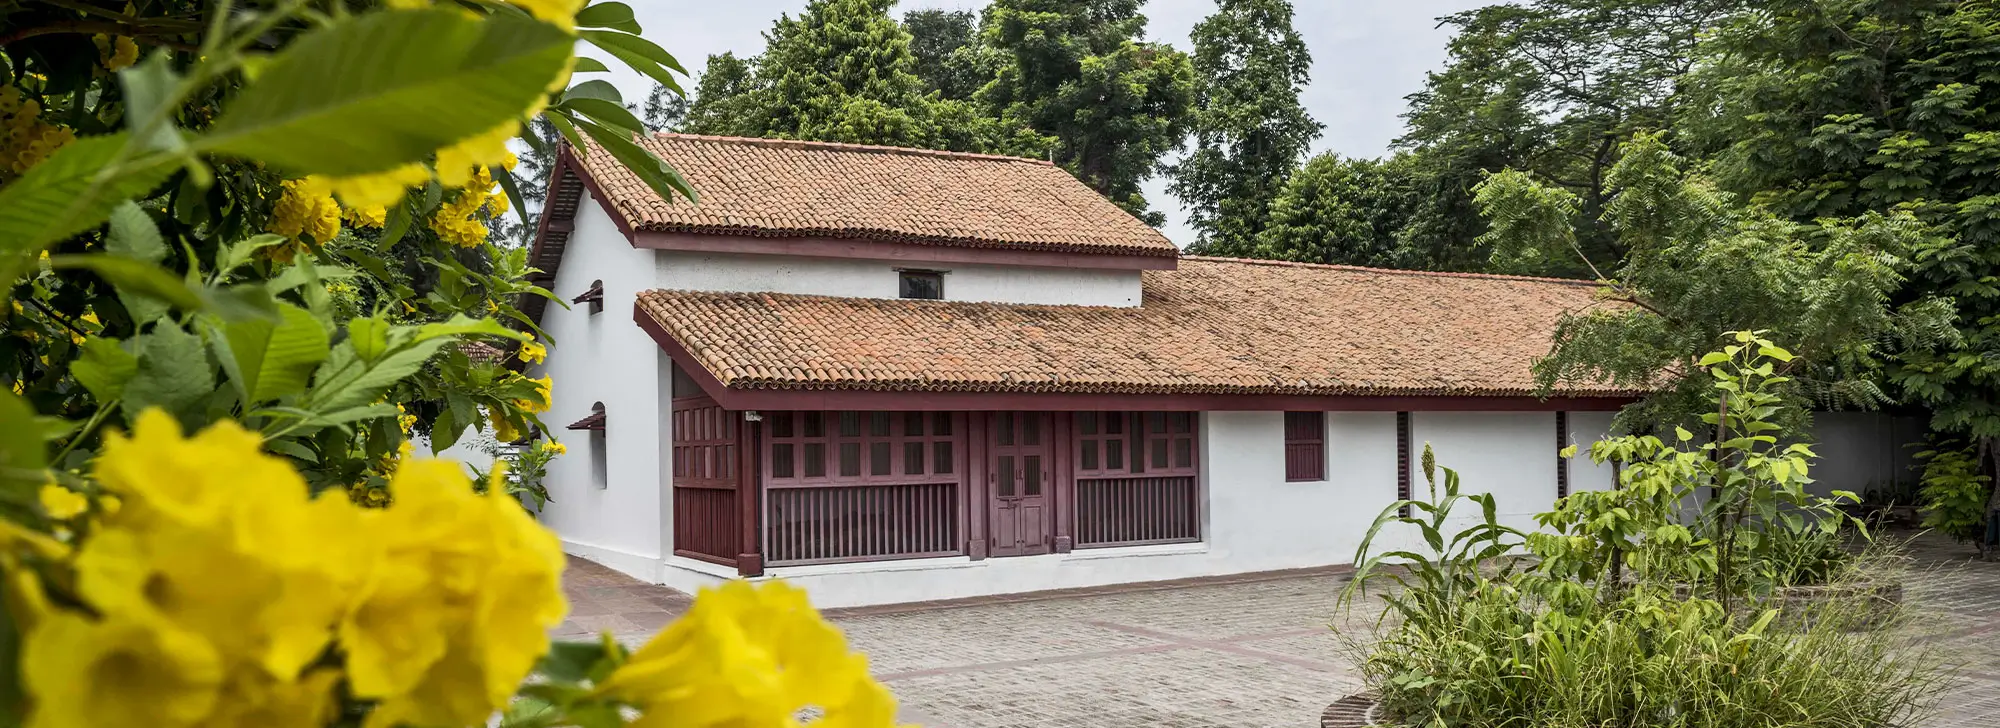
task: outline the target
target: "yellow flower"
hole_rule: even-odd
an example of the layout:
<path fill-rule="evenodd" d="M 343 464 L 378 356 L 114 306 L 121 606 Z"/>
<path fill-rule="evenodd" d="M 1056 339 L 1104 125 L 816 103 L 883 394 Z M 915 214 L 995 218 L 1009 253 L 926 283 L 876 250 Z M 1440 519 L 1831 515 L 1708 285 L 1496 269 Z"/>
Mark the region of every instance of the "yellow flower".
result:
<path fill-rule="evenodd" d="M 825 712 L 818 725 L 879 728 L 893 726 L 894 700 L 868 675 L 865 657 L 850 651 L 841 633 L 811 608 L 803 592 L 778 581 L 755 586 L 736 580 L 714 589 L 703 589 L 688 612 L 645 645 L 600 684 L 599 693 L 638 706 L 643 714 L 629 725 L 639 728 L 694 726 L 796 727 L 795 714 L 810 705 Z"/>
<path fill-rule="evenodd" d="M 521 346 L 518 353 L 519 358 L 524 362 L 531 363 L 540 363 L 546 360 L 546 349 L 537 343 L 531 342 L 524 342 Z"/>
<path fill-rule="evenodd" d="M 507 701 L 548 646 L 547 630 L 559 623 L 566 610 L 558 579 L 565 560 L 558 542 L 510 498 L 475 494 L 460 464 L 443 460 L 418 460 L 401 465 L 390 484 L 396 505 L 367 514 L 366 534 L 383 550 L 373 580 L 340 626 L 340 640 L 348 655 L 348 676 L 355 696 L 380 700 L 364 725 L 476 725 Z"/>
<path fill-rule="evenodd" d="M 39 492 L 39 501 L 45 513 L 50 517 L 57 520 L 68 520 L 88 511 L 89 501 L 85 496 L 52 482 L 42 486 Z"/>
<path fill-rule="evenodd" d="M 342 202 L 351 207 L 368 208 L 385 208 L 400 201 L 408 188 L 428 182 L 431 174 L 422 164 L 413 163 L 382 172 L 346 177 L 311 176 L 306 179 L 315 189 L 338 196 Z"/>
<path fill-rule="evenodd" d="M 519 121 L 512 120 L 461 141 L 437 151 L 436 166 L 440 183 L 448 187 L 464 187 L 473 182 L 476 177 L 486 176 L 485 166 L 503 163 L 513 156 L 506 145 L 519 131 Z M 482 192 L 491 187 L 491 179 L 487 176 L 487 183 Z"/>
<path fill-rule="evenodd" d="M 512 4 L 525 10 L 537 18 L 572 32 L 575 28 L 575 15 L 583 8 L 584 0 L 507 0 Z"/>
<path fill-rule="evenodd" d="M 293 238 L 303 235 L 311 236 L 314 241 L 323 244 L 331 242 L 339 231 L 340 209 L 331 197 L 315 185 L 305 180 L 288 180 L 282 183 L 283 192 L 273 211 L 274 218 L 270 228 L 271 232 Z"/>
<path fill-rule="evenodd" d="M 95 34 L 93 40 L 99 50 L 102 63 L 107 70 L 116 71 L 133 65 L 137 60 L 139 49 L 131 38 L 124 36 L 108 37 L 104 34 Z"/>
<path fill-rule="evenodd" d="M 386 207 L 382 206 L 367 207 L 351 206 L 346 209 L 346 219 L 350 224 L 361 227 L 382 228 L 386 223 Z"/>
<path fill-rule="evenodd" d="M 40 621 L 26 639 L 21 657 L 25 687 L 35 700 L 26 724 L 30 728 L 89 728 L 95 726 L 150 726 L 169 728 L 200 725 L 215 707 L 223 677 L 220 657 L 206 640 L 157 620 L 110 614 L 97 621 L 74 612 L 53 612 Z"/>
<path fill-rule="evenodd" d="M 461 191 L 458 196 L 440 206 L 434 214 L 430 222 L 430 228 L 443 240 L 459 247 L 476 247 L 487 239 L 489 232 L 479 215 L 487 196 L 483 193 Z"/>
<path fill-rule="evenodd" d="M 520 439 L 520 435 L 510 422 L 502 418 L 495 417 L 490 422 L 496 440 L 503 443 L 513 442 Z"/>
<path fill-rule="evenodd" d="M 539 446 L 543 450 L 558 455 L 565 455 L 567 452 L 566 446 L 559 442 L 553 440 L 549 440 L 544 442 Z"/>

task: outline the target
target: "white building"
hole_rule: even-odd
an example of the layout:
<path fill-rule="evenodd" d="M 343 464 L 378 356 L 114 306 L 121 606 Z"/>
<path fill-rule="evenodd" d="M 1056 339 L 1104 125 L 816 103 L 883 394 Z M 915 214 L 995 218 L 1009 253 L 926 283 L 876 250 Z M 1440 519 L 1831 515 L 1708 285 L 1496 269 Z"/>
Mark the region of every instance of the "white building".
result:
<path fill-rule="evenodd" d="M 1596 305 L 1591 284 L 1576 281 L 1183 257 L 1170 242 L 1055 166 L 1034 160 L 837 144 L 664 135 L 646 141 L 699 191 L 700 204 L 665 202 L 606 154 L 562 155 L 534 249 L 546 286 L 576 304 L 533 312 L 549 335 L 554 421 L 576 421 L 546 479 L 553 499 L 544 516 L 572 552 L 648 581 L 688 589 L 738 576 L 786 578 L 809 589 L 821 606 L 875 604 L 1347 563 L 1372 519 L 1402 494 L 1423 494 L 1413 455 L 1429 442 L 1472 492 L 1495 492 L 1507 522 L 1524 528 L 1566 490 L 1610 487 L 1610 469 L 1556 456 L 1561 445 L 1594 441 L 1635 392 L 1592 388 L 1536 398 L 1529 370 L 1562 315 Z M 1851 457 L 1857 486 L 1895 471 L 1895 451 Z M 1879 417 L 1850 416 L 1857 437 L 1888 425 Z"/>

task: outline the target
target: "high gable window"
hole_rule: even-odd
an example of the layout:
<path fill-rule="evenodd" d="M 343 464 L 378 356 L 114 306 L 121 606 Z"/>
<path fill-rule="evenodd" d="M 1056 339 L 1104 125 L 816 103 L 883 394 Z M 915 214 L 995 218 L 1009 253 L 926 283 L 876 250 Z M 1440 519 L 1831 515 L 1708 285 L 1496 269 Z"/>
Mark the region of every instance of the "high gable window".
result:
<path fill-rule="evenodd" d="M 899 270 L 899 297 L 906 299 L 940 300 L 944 299 L 943 286 L 943 272 L 934 270 Z"/>

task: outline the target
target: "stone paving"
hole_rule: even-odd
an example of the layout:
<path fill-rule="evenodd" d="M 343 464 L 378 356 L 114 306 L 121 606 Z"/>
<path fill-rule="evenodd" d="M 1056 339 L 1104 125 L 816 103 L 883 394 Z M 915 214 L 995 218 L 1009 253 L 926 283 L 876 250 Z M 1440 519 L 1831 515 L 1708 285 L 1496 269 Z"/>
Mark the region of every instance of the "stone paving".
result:
<path fill-rule="evenodd" d="M 903 720 L 935 728 L 1089 727 L 1094 728 L 1270 728 L 1315 726 L 1325 705 L 1361 685 L 1348 650 L 1331 627 L 1359 628 L 1367 616 L 1337 617 L 1335 599 L 1345 577 L 1327 570 L 1158 586 L 1142 585 L 961 603 L 862 608 L 829 612 L 905 706 Z M 1957 665 L 1957 682 L 1932 725 L 1936 728 L 2000 728 L 2000 564 L 1966 560 L 1968 549 L 1925 539 L 1911 550 L 1918 575 L 1908 582 L 1911 601 L 1925 611 L 1924 637 Z M 689 597 L 662 587 L 642 585 L 587 561 L 573 560 L 567 583 L 574 613 L 557 634 L 574 638 L 608 629 L 621 640 L 637 644 L 686 608 Z"/>

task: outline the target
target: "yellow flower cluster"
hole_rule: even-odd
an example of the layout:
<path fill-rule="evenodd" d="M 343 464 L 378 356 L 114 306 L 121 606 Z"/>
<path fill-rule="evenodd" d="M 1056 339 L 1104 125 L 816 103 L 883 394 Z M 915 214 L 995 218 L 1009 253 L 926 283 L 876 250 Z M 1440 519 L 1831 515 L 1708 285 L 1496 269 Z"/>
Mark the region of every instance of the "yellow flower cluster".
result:
<path fill-rule="evenodd" d="M 599 694 L 638 707 L 642 714 L 629 725 L 633 728 L 675 728 L 699 726 L 731 726 L 739 728 L 797 728 L 799 711 L 810 707 L 822 711 L 813 728 L 883 728 L 894 725 L 895 702 L 888 690 L 869 676 L 865 657 L 850 650 L 842 634 L 811 607 L 804 592 L 779 581 L 756 585 L 738 581 L 701 591 L 688 612 L 641 648 L 599 685 Z"/>
<path fill-rule="evenodd" d="M 552 440 L 547 440 L 541 443 L 539 448 L 554 455 L 565 455 L 567 452 L 566 446 L 559 442 Z"/>
<path fill-rule="evenodd" d="M 133 39 L 125 36 L 108 36 L 104 34 L 93 35 L 93 41 L 100 53 L 100 59 L 105 69 L 111 71 L 117 71 L 132 66 L 137 60 L 140 51 Z"/>
<path fill-rule="evenodd" d="M 509 208 L 508 198 L 498 188 L 487 167 L 483 166 L 464 167 L 467 171 L 455 196 L 440 206 L 430 222 L 430 227 L 440 238 L 460 247 L 476 247 L 487 239 L 489 231 L 484 222 L 485 217 L 505 214 Z M 510 170 L 517 160 L 502 146 L 499 163 Z M 446 151 L 440 151 L 440 177 L 446 177 L 442 163 Z"/>
<path fill-rule="evenodd" d="M 403 405 L 398 404 L 397 408 L 399 412 L 398 423 L 401 430 L 405 436 L 409 435 L 412 431 L 414 426 L 418 420 L 418 416 L 407 412 Z M 403 444 L 408 445 L 407 441 Z"/>
<path fill-rule="evenodd" d="M 520 360 L 527 363 L 540 363 L 545 361 L 547 351 L 544 347 L 534 342 L 523 342 L 517 354 Z"/>
<path fill-rule="evenodd" d="M 89 507 L 89 500 L 83 495 L 52 482 L 42 486 L 38 494 L 38 500 L 44 511 L 51 518 L 57 520 L 69 520 L 86 512 Z"/>
<path fill-rule="evenodd" d="M 534 17 L 567 30 L 575 30 L 575 16 L 585 4 L 585 0 L 508 0 L 508 2 L 529 12 Z"/>
<path fill-rule="evenodd" d="M 412 163 L 379 173 L 343 177 L 311 176 L 306 179 L 316 194 L 334 194 L 351 209 L 357 209 L 369 213 L 384 209 L 400 201 L 408 188 L 427 183 L 430 179 L 430 172 L 423 164 Z"/>
<path fill-rule="evenodd" d="M 288 263 L 307 248 L 300 240 L 302 236 L 310 236 L 314 242 L 324 245 L 332 241 L 340 230 L 341 208 L 330 195 L 308 180 L 287 180 L 282 183 L 282 194 L 274 206 L 270 232 L 293 239 L 287 243 L 260 249 L 259 254 L 282 263 Z"/>
<path fill-rule="evenodd" d="M 37 100 L 23 98 L 17 87 L 0 87 L 0 173 L 19 174 L 34 166 L 76 138 L 70 128 L 43 123 L 39 117 L 42 110 Z"/>
<path fill-rule="evenodd" d="M 431 460 L 404 462 L 391 482 L 395 505 L 370 511 L 338 497 L 311 498 L 305 483 L 283 460 L 261 452 L 261 437 L 228 421 L 188 439 L 171 416 L 154 409 L 142 414 L 131 437 L 110 436 L 93 469 L 99 483 L 123 501 L 73 557 L 77 590 L 90 612 L 49 609 L 31 621 L 22 655 L 22 672 L 32 703 L 28 728 L 324 725 L 332 718 L 343 678 L 349 695 L 375 703 L 362 725 L 476 726 L 507 700 L 547 647 L 546 632 L 565 611 L 558 581 L 563 558 L 557 541 L 508 498 L 477 495 L 458 464 Z"/>
<path fill-rule="evenodd" d="M 550 377 L 546 375 L 538 379 L 532 380 L 536 385 L 536 399 L 520 399 L 513 402 L 522 409 L 537 413 L 546 412 L 550 408 L 552 401 L 551 396 L 552 382 Z"/>

